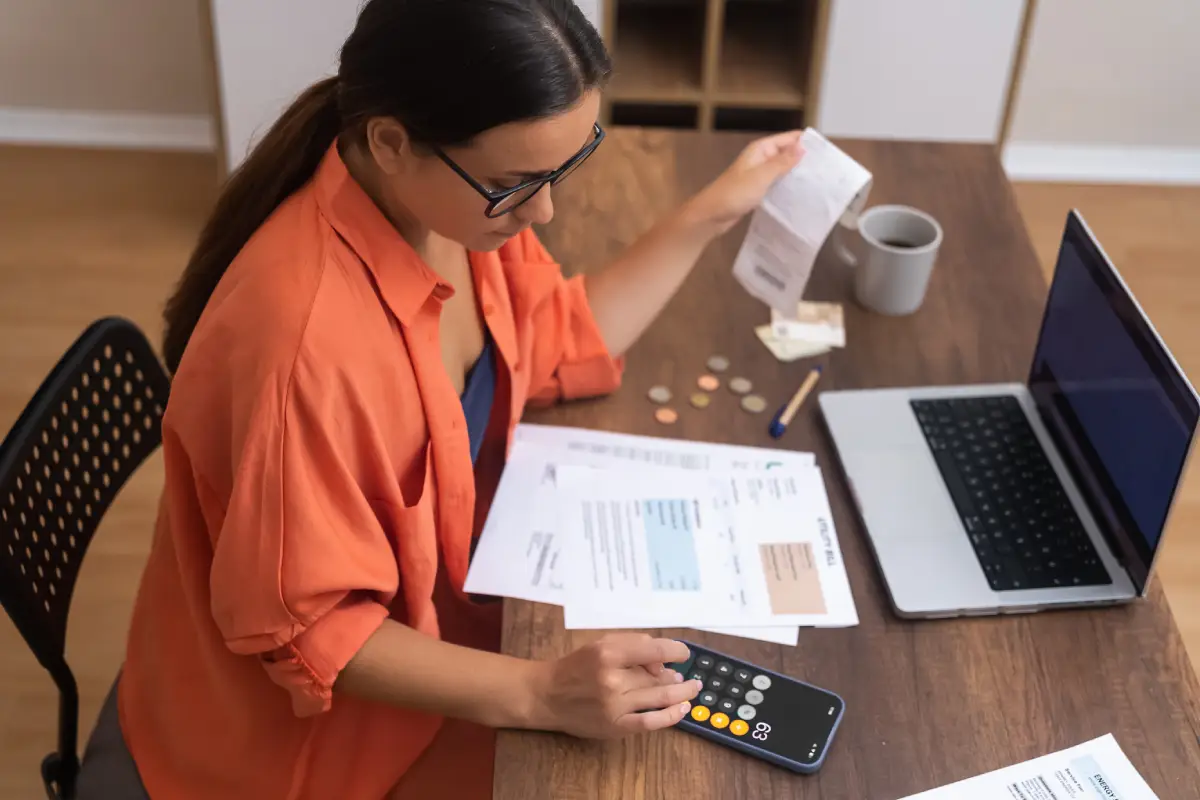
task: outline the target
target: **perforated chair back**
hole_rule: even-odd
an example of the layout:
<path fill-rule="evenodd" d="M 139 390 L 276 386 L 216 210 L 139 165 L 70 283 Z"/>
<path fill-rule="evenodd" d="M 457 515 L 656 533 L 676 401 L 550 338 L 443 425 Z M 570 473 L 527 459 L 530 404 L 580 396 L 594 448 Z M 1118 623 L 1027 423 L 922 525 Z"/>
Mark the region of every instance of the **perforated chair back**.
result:
<path fill-rule="evenodd" d="M 169 378 L 142 332 L 127 319 L 105 318 L 91 325 L 54 367 L 0 446 L 0 601 L 41 665 L 50 673 L 60 692 L 59 748 L 43 762 L 43 775 L 49 793 L 54 783 L 59 797 L 72 798 L 77 772 L 78 695 L 75 680 L 63 656 L 71 597 L 84 556 L 102 517 L 128 478 L 161 443 L 161 419 L 169 391 Z"/>

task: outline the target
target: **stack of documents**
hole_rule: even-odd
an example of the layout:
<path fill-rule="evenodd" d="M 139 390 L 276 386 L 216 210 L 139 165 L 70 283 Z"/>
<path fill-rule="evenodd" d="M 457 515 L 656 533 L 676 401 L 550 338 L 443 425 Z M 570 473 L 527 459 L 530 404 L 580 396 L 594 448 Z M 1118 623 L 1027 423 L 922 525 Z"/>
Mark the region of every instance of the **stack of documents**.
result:
<path fill-rule="evenodd" d="M 687 627 L 795 645 L 799 626 L 843 627 L 856 625 L 858 620 L 822 477 L 811 454 L 615 434 L 568 428 L 521 425 L 466 579 L 465 591 L 563 605 L 566 628 L 652 628 Z"/>

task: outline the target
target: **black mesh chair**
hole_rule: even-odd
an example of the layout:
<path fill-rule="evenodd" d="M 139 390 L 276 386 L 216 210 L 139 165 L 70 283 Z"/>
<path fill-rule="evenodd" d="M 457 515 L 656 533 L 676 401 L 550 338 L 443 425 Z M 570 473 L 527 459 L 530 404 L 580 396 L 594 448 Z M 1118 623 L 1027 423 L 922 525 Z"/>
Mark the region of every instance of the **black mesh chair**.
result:
<path fill-rule="evenodd" d="M 41 665 L 50 673 L 60 693 L 58 746 L 42 763 L 42 776 L 50 799 L 72 800 L 80 767 L 77 751 L 78 695 L 75 679 L 64 656 L 68 613 L 77 575 L 95 530 L 123 484 L 161 443 L 161 420 L 169 389 L 169 378 L 144 335 L 130 321 L 109 317 L 92 324 L 55 366 L 0 446 L 0 601 Z"/>

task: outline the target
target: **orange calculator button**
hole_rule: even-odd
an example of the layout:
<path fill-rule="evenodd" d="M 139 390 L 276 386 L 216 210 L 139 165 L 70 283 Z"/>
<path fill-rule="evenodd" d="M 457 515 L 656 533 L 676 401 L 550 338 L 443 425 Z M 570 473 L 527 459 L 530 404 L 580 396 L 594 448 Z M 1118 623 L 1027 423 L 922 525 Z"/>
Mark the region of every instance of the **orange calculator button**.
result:
<path fill-rule="evenodd" d="M 748 732 L 749 728 L 748 724 L 743 720 L 737 719 L 732 721 L 729 728 L 730 732 L 737 736 L 743 736 Z"/>
<path fill-rule="evenodd" d="M 721 712 L 713 714 L 710 721 L 713 727 L 720 729 L 727 727 L 730 723 L 729 717 L 725 714 Z"/>
<path fill-rule="evenodd" d="M 711 712 L 710 709 L 702 705 L 697 705 L 692 708 L 690 715 L 696 722 L 703 722 L 708 720 Z"/>

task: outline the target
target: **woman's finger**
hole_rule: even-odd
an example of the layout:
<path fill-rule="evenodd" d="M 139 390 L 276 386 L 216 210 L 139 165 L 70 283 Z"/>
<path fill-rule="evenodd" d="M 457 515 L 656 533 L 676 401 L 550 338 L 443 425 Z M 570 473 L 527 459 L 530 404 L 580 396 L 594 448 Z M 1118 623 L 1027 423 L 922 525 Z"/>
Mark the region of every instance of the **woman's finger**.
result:
<path fill-rule="evenodd" d="M 689 712 L 692 706 L 690 702 L 683 702 L 666 708 L 627 714 L 617 720 L 617 726 L 626 733 L 637 733 L 653 731 L 674 726 Z"/>
<path fill-rule="evenodd" d="M 636 667 L 625 671 L 624 682 L 624 689 L 625 693 L 653 687 L 674 685 L 683 682 L 683 676 L 674 670 L 666 668 L 662 669 L 657 675 L 651 674 L 644 668 Z"/>
<path fill-rule="evenodd" d="M 700 680 L 688 680 L 677 684 L 658 686 L 636 690 L 628 693 L 621 699 L 626 708 L 630 712 L 658 709 L 662 709 L 694 699 L 704 687 Z"/>

